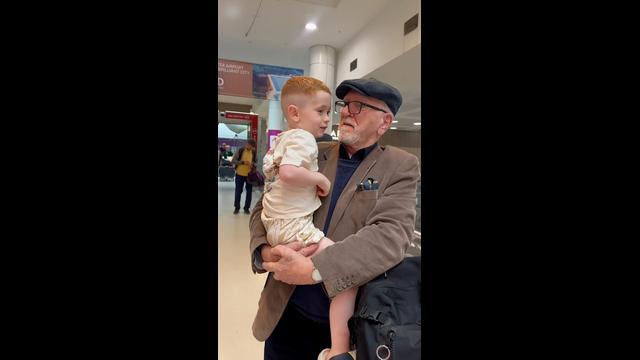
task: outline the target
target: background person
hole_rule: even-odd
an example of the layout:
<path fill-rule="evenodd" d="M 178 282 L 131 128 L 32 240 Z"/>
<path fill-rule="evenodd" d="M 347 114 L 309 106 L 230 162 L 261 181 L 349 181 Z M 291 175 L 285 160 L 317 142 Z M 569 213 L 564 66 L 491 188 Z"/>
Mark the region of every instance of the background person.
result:
<path fill-rule="evenodd" d="M 233 153 L 230 149 L 230 147 L 227 143 L 223 143 L 219 151 L 219 166 L 231 166 L 231 163 L 229 159 L 233 157 Z"/>
<path fill-rule="evenodd" d="M 333 141 L 333 139 L 331 135 L 324 133 L 320 136 L 315 138 L 317 142 L 326 141 Z"/>
<path fill-rule="evenodd" d="M 247 182 L 248 173 L 256 166 L 256 143 L 254 139 L 250 139 L 246 142 L 244 147 L 239 149 L 233 156 L 231 162 L 235 167 L 236 174 L 235 177 L 235 187 L 234 214 L 238 214 L 240 207 L 240 202 L 244 186 L 246 191 L 244 207 L 244 211 L 246 214 L 250 214 L 249 208 L 250 209 L 252 197 L 252 185 Z"/>

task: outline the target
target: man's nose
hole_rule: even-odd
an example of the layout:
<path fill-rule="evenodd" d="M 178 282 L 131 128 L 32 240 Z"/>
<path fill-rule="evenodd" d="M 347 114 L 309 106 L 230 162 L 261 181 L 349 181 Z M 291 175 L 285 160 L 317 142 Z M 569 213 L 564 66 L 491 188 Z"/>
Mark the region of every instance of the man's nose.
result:
<path fill-rule="evenodd" d="M 340 113 L 340 118 L 343 119 L 350 117 L 351 115 L 349 111 L 347 106 L 346 106 L 341 109 L 339 115 Z"/>

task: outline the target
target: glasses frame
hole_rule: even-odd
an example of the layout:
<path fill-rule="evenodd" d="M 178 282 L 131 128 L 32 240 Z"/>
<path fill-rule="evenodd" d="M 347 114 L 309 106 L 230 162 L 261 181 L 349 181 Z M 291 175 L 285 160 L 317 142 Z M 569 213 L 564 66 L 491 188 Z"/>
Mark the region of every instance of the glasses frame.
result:
<path fill-rule="evenodd" d="M 365 106 L 375 110 L 380 111 L 384 113 L 388 113 L 387 111 L 369 104 L 361 102 L 362 101 L 337 101 L 333 104 L 337 110 L 338 106 L 342 107 L 346 107 L 349 113 L 349 114 L 354 115 L 360 114 L 362 110 L 363 106 Z M 351 103 L 359 103 L 360 105 L 359 111 L 357 113 L 351 112 L 349 105 Z"/>

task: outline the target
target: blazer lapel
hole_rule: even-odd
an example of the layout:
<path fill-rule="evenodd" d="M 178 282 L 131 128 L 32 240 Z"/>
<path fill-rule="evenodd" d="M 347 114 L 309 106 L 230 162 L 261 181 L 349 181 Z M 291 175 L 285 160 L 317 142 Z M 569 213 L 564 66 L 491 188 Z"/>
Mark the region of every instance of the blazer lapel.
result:
<path fill-rule="evenodd" d="M 354 196 L 357 186 L 366 176 L 374 165 L 382 152 L 381 148 L 377 145 L 358 167 L 349 180 L 337 201 L 331 218 L 331 222 L 328 230 L 328 234 L 325 235 L 330 238 L 329 234 L 333 233 L 342 216 L 343 216 L 347 206 Z M 335 169 L 333 169 L 333 178 L 335 178 Z M 327 211 L 325 211 L 325 218 Z"/>
<path fill-rule="evenodd" d="M 320 198 L 321 202 L 321 206 L 314 212 L 314 225 L 319 229 L 323 229 L 328 212 L 333 189 L 333 185 L 335 182 L 337 168 L 337 164 L 339 157 L 339 145 L 337 144 L 326 149 L 318 157 L 318 171 L 325 175 L 328 178 L 332 185 L 330 192 L 327 196 Z"/>

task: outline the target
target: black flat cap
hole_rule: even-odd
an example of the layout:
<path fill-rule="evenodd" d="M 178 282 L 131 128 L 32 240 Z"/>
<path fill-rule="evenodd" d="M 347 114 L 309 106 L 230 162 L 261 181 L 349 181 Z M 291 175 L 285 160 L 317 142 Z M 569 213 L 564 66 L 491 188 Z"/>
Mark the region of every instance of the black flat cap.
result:
<path fill-rule="evenodd" d="M 345 80 L 336 88 L 336 96 L 342 100 L 351 89 L 363 95 L 378 99 L 386 103 L 394 115 L 396 114 L 402 103 L 402 97 L 399 91 L 395 87 L 372 78 L 367 79 L 359 79 Z"/>

